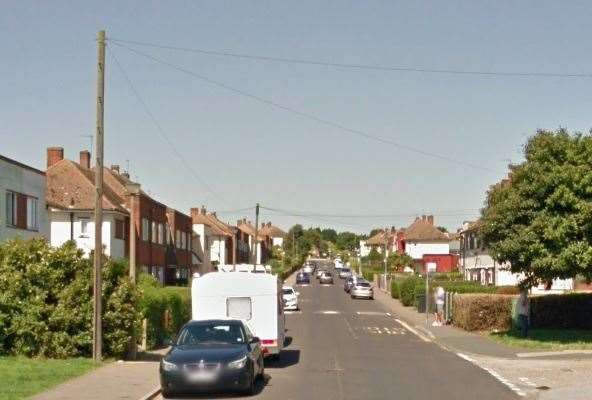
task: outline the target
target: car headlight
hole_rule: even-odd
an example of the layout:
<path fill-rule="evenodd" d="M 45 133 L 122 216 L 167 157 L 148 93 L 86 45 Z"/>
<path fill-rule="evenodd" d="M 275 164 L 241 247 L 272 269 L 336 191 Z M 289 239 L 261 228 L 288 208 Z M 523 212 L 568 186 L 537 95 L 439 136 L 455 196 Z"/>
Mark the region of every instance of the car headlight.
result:
<path fill-rule="evenodd" d="M 244 357 L 234 361 L 228 363 L 228 367 L 232 369 L 241 369 L 246 365 L 247 357 L 248 356 L 244 356 Z"/>
<path fill-rule="evenodd" d="M 165 360 L 162 360 L 162 364 L 163 370 L 169 372 L 178 370 L 178 366 L 176 364 L 169 362 Z"/>

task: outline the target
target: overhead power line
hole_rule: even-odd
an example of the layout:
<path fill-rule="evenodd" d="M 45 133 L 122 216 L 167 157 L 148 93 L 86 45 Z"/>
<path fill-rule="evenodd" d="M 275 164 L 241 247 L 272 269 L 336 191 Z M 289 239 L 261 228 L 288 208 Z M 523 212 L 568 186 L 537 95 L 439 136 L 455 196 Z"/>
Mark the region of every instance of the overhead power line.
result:
<path fill-rule="evenodd" d="M 108 52 L 115 62 L 122 75 L 129 86 L 132 92 L 142 107 L 142 108 L 156 128 L 156 130 L 161 137 L 194 178 L 211 194 L 217 198 L 223 203 L 228 204 L 226 200 L 221 196 L 219 196 L 203 178 L 197 173 L 193 167 L 176 147 L 154 115 L 136 88 L 133 82 L 114 53 L 107 46 Z"/>
<path fill-rule="evenodd" d="M 142 46 L 208 55 L 269 62 L 306 65 L 332 67 L 346 69 L 371 70 L 398 72 L 409 72 L 438 74 L 461 75 L 489 76 L 498 77 L 524 77 L 547 78 L 592 78 L 592 73 L 563 73 L 543 72 L 495 71 L 430 68 L 426 67 L 374 65 L 368 64 L 342 63 L 316 60 L 267 56 L 224 51 L 182 47 L 177 46 L 156 44 L 147 42 L 110 38 L 113 43 L 124 43 Z"/>
<path fill-rule="evenodd" d="M 357 129 L 350 128 L 342 124 L 331 121 L 306 112 L 300 111 L 294 108 L 286 106 L 276 102 L 228 85 L 210 78 L 178 65 L 169 62 L 149 54 L 127 46 L 115 41 L 111 42 L 116 45 L 155 62 L 169 67 L 178 71 L 226 90 L 233 93 L 246 97 L 275 108 L 288 112 L 324 125 L 332 127 L 370 140 L 389 145 L 418 154 L 452 163 L 490 172 L 497 172 L 495 170 L 479 165 L 459 160 L 440 154 L 430 152 L 398 142 L 373 135 Z"/>
<path fill-rule="evenodd" d="M 261 209 L 287 215 L 301 217 L 342 218 L 360 219 L 387 218 L 414 217 L 419 215 L 426 214 L 426 212 L 420 212 L 400 214 L 395 213 L 391 214 L 342 214 L 320 213 L 293 210 L 289 210 L 269 207 L 264 206 L 260 206 Z M 429 214 L 440 217 L 452 217 L 473 216 L 479 213 L 480 209 L 464 209 L 462 210 L 455 210 L 431 212 Z"/>

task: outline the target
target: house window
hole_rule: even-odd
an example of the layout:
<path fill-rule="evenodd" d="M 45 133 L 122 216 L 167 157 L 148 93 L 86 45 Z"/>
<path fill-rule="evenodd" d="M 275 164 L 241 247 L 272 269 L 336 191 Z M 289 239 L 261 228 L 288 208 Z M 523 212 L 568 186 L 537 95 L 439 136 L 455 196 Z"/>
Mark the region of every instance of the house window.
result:
<path fill-rule="evenodd" d="M 184 232 L 180 232 L 181 242 L 179 247 L 180 249 L 184 249 L 186 245 L 186 237 Z"/>
<path fill-rule="evenodd" d="M 157 239 L 158 234 L 157 227 L 157 223 L 154 221 L 152 221 L 151 226 L 151 239 L 152 243 L 157 243 L 158 241 L 158 237 Z"/>
<path fill-rule="evenodd" d="M 165 236 L 164 225 L 163 223 L 159 223 L 158 226 L 158 243 L 162 245 L 165 244 Z"/>
<path fill-rule="evenodd" d="M 166 233 L 165 231 L 166 237 L 166 242 L 168 245 L 172 244 L 171 232 L 170 227 L 170 225 L 167 221 L 166 226 Z"/>
<path fill-rule="evenodd" d="M 32 230 L 38 230 L 39 226 L 38 225 L 38 199 L 33 197 L 27 197 L 27 229 Z"/>
<path fill-rule="evenodd" d="M 79 218 L 80 222 L 80 237 L 89 237 L 89 229 L 88 227 L 90 220 L 89 218 Z"/>
<path fill-rule="evenodd" d="M 8 190 L 6 193 L 6 211 L 7 225 L 12 226 L 17 226 L 17 194 Z"/>
<path fill-rule="evenodd" d="M 178 230 L 176 230 L 175 244 L 175 248 L 176 247 L 180 248 L 181 246 L 181 232 Z"/>
<path fill-rule="evenodd" d="M 149 232 L 149 226 L 150 228 L 149 220 L 146 218 L 142 218 L 142 240 L 147 242 L 147 240 L 148 242 L 150 237 Z"/>
<path fill-rule="evenodd" d="M 186 243 L 186 249 L 189 250 L 190 250 L 191 246 L 191 233 L 186 233 L 186 238 L 187 236 Z"/>
<path fill-rule="evenodd" d="M 124 221 L 119 219 L 116 219 L 115 222 L 115 238 L 118 239 L 125 239 L 125 232 L 124 225 Z"/>

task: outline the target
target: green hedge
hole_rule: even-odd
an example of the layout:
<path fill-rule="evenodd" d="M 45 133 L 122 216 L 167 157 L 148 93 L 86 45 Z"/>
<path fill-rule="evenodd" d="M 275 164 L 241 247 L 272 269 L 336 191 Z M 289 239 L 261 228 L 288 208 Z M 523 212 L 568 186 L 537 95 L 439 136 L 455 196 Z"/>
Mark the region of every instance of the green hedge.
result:
<path fill-rule="evenodd" d="M 397 299 L 401 298 L 400 297 L 400 289 L 401 283 L 398 281 L 394 279 L 392 280 L 391 281 L 391 297 Z"/>
<path fill-rule="evenodd" d="M 469 331 L 506 330 L 510 329 L 512 321 L 512 301 L 515 296 L 491 294 L 458 294 L 453 296 L 453 325 Z"/>
<path fill-rule="evenodd" d="M 0 353 L 55 358 L 82 357 L 90 356 L 92 352 L 92 261 L 71 241 L 59 247 L 51 247 L 44 239 L 34 239 L 29 241 L 15 240 L 0 244 Z M 127 263 L 106 259 L 102 270 L 103 284 L 102 292 L 103 306 L 103 350 L 106 356 L 121 357 L 127 353 L 129 339 L 139 331 L 139 315 L 137 309 L 138 293 L 127 277 Z"/>
<path fill-rule="evenodd" d="M 592 329 L 592 294 L 588 293 L 576 293 L 574 294 L 537 296 L 530 297 L 531 311 L 531 326 L 538 328 L 553 328 L 576 329 Z"/>
<path fill-rule="evenodd" d="M 423 281 L 420 277 L 413 275 L 400 282 L 399 289 L 399 299 L 404 306 L 410 306 L 414 304 L 415 300 L 415 287 L 419 285 Z"/>
<path fill-rule="evenodd" d="M 147 319 L 148 326 L 147 337 L 147 343 L 149 348 L 161 347 L 164 343 L 165 339 L 172 338 L 177 334 L 179 330 L 191 317 L 191 300 L 189 287 L 160 287 L 159 282 L 153 277 L 147 274 L 140 274 L 138 284 L 141 294 L 139 305 L 142 316 Z M 169 317 L 168 322 L 166 317 L 167 313 Z"/>
<path fill-rule="evenodd" d="M 362 273 L 363 278 L 370 282 L 372 282 L 374 281 L 374 277 L 375 273 L 376 272 L 372 271 L 363 270 Z"/>

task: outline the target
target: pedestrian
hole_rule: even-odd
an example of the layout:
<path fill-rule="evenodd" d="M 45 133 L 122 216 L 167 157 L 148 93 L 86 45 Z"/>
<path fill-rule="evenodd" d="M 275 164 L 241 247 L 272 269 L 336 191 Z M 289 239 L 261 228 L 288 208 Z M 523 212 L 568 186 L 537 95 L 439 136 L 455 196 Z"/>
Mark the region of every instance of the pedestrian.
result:
<path fill-rule="evenodd" d="M 520 288 L 520 295 L 517 304 L 517 311 L 520 327 L 520 332 L 522 337 L 526 338 L 528 334 L 529 320 L 530 310 L 528 294 L 528 289 L 524 286 Z"/>
<path fill-rule="evenodd" d="M 445 290 L 440 286 L 438 286 L 435 291 L 434 297 L 435 297 L 436 310 L 435 319 L 433 326 L 441 326 L 444 324 L 443 317 L 443 312 L 445 300 Z"/>

